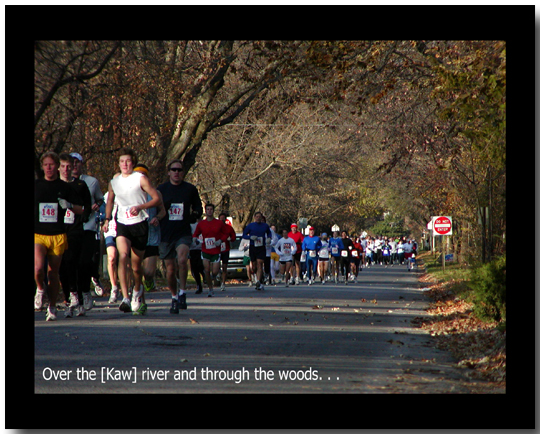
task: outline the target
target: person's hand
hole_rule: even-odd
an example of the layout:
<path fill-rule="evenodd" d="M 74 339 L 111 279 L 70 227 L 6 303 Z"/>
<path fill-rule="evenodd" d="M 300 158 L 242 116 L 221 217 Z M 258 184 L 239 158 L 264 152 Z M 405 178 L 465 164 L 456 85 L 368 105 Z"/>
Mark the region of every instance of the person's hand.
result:
<path fill-rule="evenodd" d="M 215 244 L 216 247 L 219 247 L 220 246 L 222 242 L 221 239 L 217 239 L 214 244 Z"/>
<path fill-rule="evenodd" d="M 60 198 L 58 198 L 58 200 L 59 204 L 62 209 L 67 209 L 72 207 L 72 204 L 64 199 Z"/>

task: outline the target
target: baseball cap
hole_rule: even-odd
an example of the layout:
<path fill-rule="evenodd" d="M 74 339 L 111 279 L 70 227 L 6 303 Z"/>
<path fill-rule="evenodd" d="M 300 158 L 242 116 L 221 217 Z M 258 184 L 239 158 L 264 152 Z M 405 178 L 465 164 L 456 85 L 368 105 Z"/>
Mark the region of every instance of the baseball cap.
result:
<path fill-rule="evenodd" d="M 298 227 L 297 224 L 293 223 L 293 225 L 292 223 L 290 227 L 292 228 L 295 227 Z"/>
<path fill-rule="evenodd" d="M 73 152 L 69 154 L 71 155 L 70 156 L 77 159 L 82 163 L 83 162 L 83 158 L 79 153 Z"/>
<path fill-rule="evenodd" d="M 315 231 L 315 228 L 314 227 L 310 227 L 309 229 L 311 232 L 311 230 Z"/>

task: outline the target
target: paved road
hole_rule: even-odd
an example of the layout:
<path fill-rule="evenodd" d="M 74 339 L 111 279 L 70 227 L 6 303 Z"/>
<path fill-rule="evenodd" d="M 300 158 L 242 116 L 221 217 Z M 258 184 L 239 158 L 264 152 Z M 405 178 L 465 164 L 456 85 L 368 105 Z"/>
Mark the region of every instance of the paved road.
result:
<path fill-rule="evenodd" d="M 213 298 L 188 292 L 188 309 L 175 316 L 169 313 L 170 297 L 168 292 L 147 293 L 148 315 L 140 317 L 120 312 L 117 304 L 109 305 L 105 297 L 96 299 L 96 307 L 84 317 L 64 319 L 61 311 L 56 322 L 45 322 L 45 312 L 35 312 L 35 393 L 376 393 L 471 393 L 471 384 L 463 369 L 456 368 L 450 354 L 434 348 L 432 337 L 414 325 L 414 318 L 424 315 L 428 303 L 418 285 L 416 272 L 408 272 L 404 266 L 389 267 L 375 266 L 361 272 L 358 283 L 301 285 L 286 288 L 282 285 L 270 286 L 263 293 L 245 285 L 228 287 L 226 292 L 217 291 Z"/>

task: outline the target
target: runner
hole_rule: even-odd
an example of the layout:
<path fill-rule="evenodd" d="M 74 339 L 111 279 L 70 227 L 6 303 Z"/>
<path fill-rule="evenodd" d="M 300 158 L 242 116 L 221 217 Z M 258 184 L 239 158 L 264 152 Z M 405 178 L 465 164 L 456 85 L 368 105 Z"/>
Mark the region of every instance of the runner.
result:
<path fill-rule="evenodd" d="M 190 268 L 192 277 L 195 279 L 197 288 L 195 294 L 202 294 L 202 281 L 201 276 L 204 280 L 204 268 L 201 255 L 202 251 L 202 237 L 200 234 L 198 239 L 193 238 L 190 246 L 189 257 Z M 199 221 L 203 220 L 199 218 L 196 223 L 191 223 L 191 232 L 194 233 Z"/>
<path fill-rule="evenodd" d="M 291 238 L 289 238 L 287 229 L 282 229 L 282 238 L 278 240 L 278 241 L 274 247 L 275 251 L 279 256 L 280 269 L 280 273 L 284 275 L 285 281 L 285 287 L 289 286 L 290 273 L 293 263 L 293 257 L 296 252 L 297 247 L 295 241 Z"/>
<path fill-rule="evenodd" d="M 157 207 L 148 208 L 148 241 L 145 249 L 144 258 L 142 263 L 143 271 L 143 286 L 146 292 L 153 290 L 155 286 L 155 281 L 154 281 L 157 265 L 157 261 L 159 253 L 159 246 L 161 238 L 161 234 L 159 221 L 165 217 L 166 212 L 163 205 L 161 193 L 157 191 L 160 201 Z M 148 167 L 142 163 L 138 163 L 134 168 L 134 171 L 142 174 L 143 176 L 148 177 L 149 173 Z M 151 196 L 147 194 L 147 200 L 151 201 Z"/>
<path fill-rule="evenodd" d="M 147 308 L 144 296 L 144 290 L 141 290 L 142 282 L 142 263 L 148 239 L 148 213 L 146 209 L 157 206 L 160 202 L 160 198 L 156 190 L 147 178 L 132 170 L 137 163 L 137 157 L 133 150 L 123 147 L 119 152 L 119 165 L 121 174 L 110 181 L 108 192 L 108 200 L 106 208 L 106 216 L 103 229 L 107 233 L 109 222 L 112 218 L 112 212 L 114 201 L 118 203 L 116 219 L 117 223 L 117 235 L 116 240 L 119 257 L 119 265 L 118 272 L 123 299 L 119 309 L 126 313 L 131 312 L 135 315 L 145 315 Z M 134 277 L 133 306 L 129 298 L 128 291 L 128 261 L 131 252 L 131 267 Z M 147 203 L 147 193 L 153 199 Z"/>
<path fill-rule="evenodd" d="M 250 239 L 250 245 L 249 250 L 250 260 L 253 270 L 257 277 L 256 286 L 256 290 L 264 290 L 263 278 L 264 264 L 266 253 L 266 246 L 271 244 L 271 231 L 269 225 L 261 220 L 264 218 L 261 212 L 257 212 L 253 215 L 255 221 L 247 225 L 243 232 L 243 239 Z"/>
<path fill-rule="evenodd" d="M 75 204 L 82 202 L 72 187 L 67 183 L 59 179 L 58 172 L 60 161 L 58 155 L 53 152 L 46 152 L 40 157 L 41 166 L 44 173 L 44 178 L 36 179 L 34 191 L 34 275 L 37 288 L 34 300 L 34 309 L 42 309 L 44 290 L 48 290 L 49 304 L 46 316 L 46 321 L 53 321 L 57 319 L 57 310 L 56 305 L 58 293 L 60 288 L 59 273 L 63 254 L 67 247 L 67 238 L 64 220 L 67 209 L 71 209 L 75 214 L 83 214 L 83 206 Z M 48 267 L 47 274 L 48 284 L 46 288 L 44 283 L 46 262 Z"/>
<path fill-rule="evenodd" d="M 293 256 L 293 270 L 292 274 L 295 279 L 291 280 L 291 284 L 299 284 L 301 277 L 301 265 L 300 261 L 302 252 L 302 244 L 304 237 L 302 233 L 298 229 L 297 224 L 293 223 L 291 226 L 291 230 L 288 234 L 289 238 L 292 238 L 295 242 L 297 247 L 296 252 Z"/>
<path fill-rule="evenodd" d="M 110 221 L 108 225 L 107 231 L 104 231 L 103 236 L 105 240 L 105 244 L 107 255 L 107 268 L 111 287 L 109 299 L 109 304 L 116 303 L 118 296 L 118 254 L 116 246 L 116 222 L 117 204 L 114 203 Z M 108 201 L 108 191 L 103 197 L 106 204 Z"/>
<path fill-rule="evenodd" d="M 244 252 L 243 264 L 246 268 L 247 275 L 248 279 L 248 286 L 251 287 L 255 283 L 256 279 L 255 273 L 253 272 L 250 259 L 249 252 L 250 240 L 242 238 L 239 245 L 238 249 Z"/>
<path fill-rule="evenodd" d="M 221 268 L 222 272 L 217 274 L 218 281 L 221 281 L 221 285 L 220 287 L 221 291 L 225 291 L 225 284 L 227 276 L 227 271 L 229 259 L 230 251 L 230 243 L 236 241 L 236 233 L 235 231 L 227 219 L 227 213 L 221 212 L 218 218 L 225 224 L 225 227 L 229 235 L 225 242 L 221 244 L 221 262 L 222 266 Z"/>
<path fill-rule="evenodd" d="M 192 238 L 197 239 L 199 235 L 203 235 L 202 248 L 202 257 L 206 280 L 209 288 L 209 292 L 208 297 L 214 297 L 213 284 L 213 280 L 220 272 L 220 260 L 221 244 L 225 242 L 229 236 L 229 232 L 222 220 L 213 218 L 215 208 L 213 204 L 206 204 L 205 208 L 206 218 L 198 223 Z"/>
<path fill-rule="evenodd" d="M 326 280 L 329 269 L 330 251 L 330 245 L 328 241 L 327 233 L 322 233 L 321 238 L 321 247 L 318 253 L 318 264 L 319 270 L 318 268 L 319 275 L 321 279 L 321 283 L 324 285 L 327 279 Z"/>
<path fill-rule="evenodd" d="M 359 271 L 361 271 L 361 258 L 363 250 L 362 246 L 357 237 L 356 236 L 352 238 L 353 244 L 353 248 L 351 252 L 352 256 L 351 261 L 351 275 L 352 273 L 351 279 L 355 283 L 358 276 Z"/>
<path fill-rule="evenodd" d="M 341 237 L 339 237 L 339 232 L 333 231 L 333 237 L 329 240 L 331 255 L 331 276 L 333 277 L 336 284 L 338 284 L 341 265 L 341 253 L 344 248 L 343 242 Z"/>
<path fill-rule="evenodd" d="M 315 228 L 310 226 L 309 231 L 309 235 L 305 237 L 302 243 L 302 251 L 306 251 L 306 268 L 308 281 L 308 285 L 312 285 L 314 281 L 315 275 L 317 272 L 317 265 L 318 259 L 317 255 L 321 247 L 321 241 L 319 237 L 315 235 Z"/>
<path fill-rule="evenodd" d="M 169 181 L 158 186 L 156 190 L 161 191 L 167 215 L 160 221 L 161 241 L 159 248 L 161 259 L 165 261 L 167 281 L 172 297 L 172 305 L 169 313 L 177 314 L 179 309 L 187 309 L 186 292 L 188 265 L 188 256 L 193 238 L 190 223 L 194 223 L 201 217 L 203 212 L 202 203 L 196 187 L 184 180 L 185 173 L 182 160 L 174 159 L 167 166 Z M 177 271 L 179 276 L 179 284 L 176 277 Z"/>
<path fill-rule="evenodd" d="M 84 223 L 84 237 L 79 273 L 81 273 L 81 290 L 84 296 L 83 305 L 86 311 L 92 309 L 93 305 L 90 289 L 90 284 L 93 284 L 95 293 L 99 296 L 103 295 L 103 287 L 100 281 L 99 275 L 100 255 L 100 228 L 98 223 L 99 217 L 99 209 L 104 201 L 99 182 L 96 178 L 83 173 L 83 157 L 77 151 L 70 154 L 74 159 L 72 176 L 85 182 L 89 189 L 92 201 L 91 213 L 86 223 Z"/>
<path fill-rule="evenodd" d="M 70 184 L 75 190 L 82 203 L 84 210 L 80 215 L 74 214 L 72 210 L 67 209 L 64 220 L 67 232 L 67 239 L 69 248 L 64 252 L 59 272 L 60 279 L 64 295 L 65 301 L 69 303 L 63 315 L 67 318 L 72 318 L 75 312 L 79 317 L 85 314 L 85 310 L 81 302 L 84 298 L 79 285 L 79 263 L 82 250 L 84 227 L 85 220 L 87 220 L 91 211 L 91 201 L 90 192 L 87 185 L 84 181 L 76 179 L 72 177 L 73 158 L 67 153 L 63 153 L 59 155 L 60 163 L 60 179 Z"/>
<path fill-rule="evenodd" d="M 352 256 L 352 251 L 354 247 L 352 240 L 348 236 L 347 231 L 342 231 L 342 240 L 344 248 L 341 252 L 341 267 L 342 273 L 344 277 L 344 281 L 345 285 L 348 285 L 348 280 L 350 272 L 350 264 Z"/>
<path fill-rule="evenodd" d="M 413 253 L 413 245 L 410 239 L 403 245 L 404 255 L 404 259 L 407 264 L 407 268 L 409 272 L 413 267 L 413 264 L 411 260 Z"/>

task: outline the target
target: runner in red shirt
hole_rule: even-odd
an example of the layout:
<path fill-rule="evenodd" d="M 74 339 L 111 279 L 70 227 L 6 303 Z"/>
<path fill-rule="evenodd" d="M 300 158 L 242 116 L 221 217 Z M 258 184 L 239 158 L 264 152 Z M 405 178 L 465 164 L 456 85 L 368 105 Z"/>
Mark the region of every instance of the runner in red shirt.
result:
<path fill-rule="evenodd" d="M 225 280 L 226 282 L 228 264 L 230 251 L 230 242 L 236 241 L 236 234 L 232 226 L 228 222 L 226 213 L 222 212 L 219 216 L 219 220 L 220 220 L 224 223 L 229 235 L 225 243 L 221 243 L 221 262 L 222 266 L 221 270 L 221 275 L 218 274 L 217 279 L 218 281 L 221 280 L 221 291 L 225 291 Z"/>
<path fill-rule="evenodd" d="M 292 275 L 291 284 L 297 283 L 295 284 L 299 284 L 299 278 L 301 275 L 301 268 L 300 259 L 302 251 L 302 244 L 304 237 L 301 232 L 298 231 L 298 227 L 294 222 L 291 226 L 291 230 L 288 234 L 288 237 L 293 239 L 295 242 L 297 247 L 297 251 L 293 256 L 294 264 L 293 271 L 293 275 L 296 274 L 296 280 Z"/>
<path fill-rule="evenodd" d="M 198 237 L 201 233 L 203 237 L 202 246 L 202 256 L 206 280 L 209 287 L 209 292 L 208 297 L 213 297 L 213 277 L 219 273 L 220 265 L 221 244 L 229 237 L 229 233 L 222 221 L 213 217 L 214 211 L 214 204 L 207 204 L 205 208 L 206 214 L 206 219 L 199 222 L 192 237 L 198 240 Z M 211 269 L 209 264 L 212 264 Z"/>

